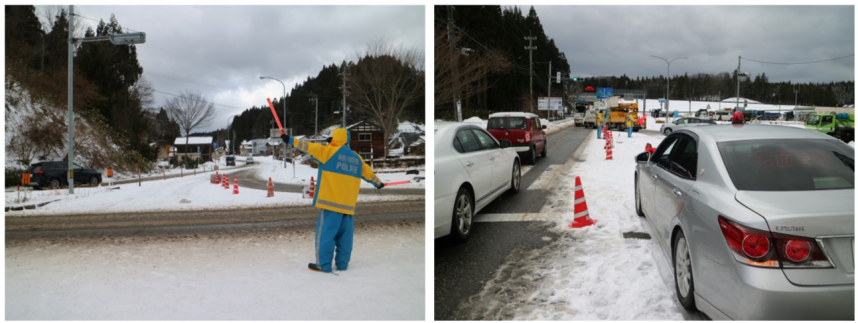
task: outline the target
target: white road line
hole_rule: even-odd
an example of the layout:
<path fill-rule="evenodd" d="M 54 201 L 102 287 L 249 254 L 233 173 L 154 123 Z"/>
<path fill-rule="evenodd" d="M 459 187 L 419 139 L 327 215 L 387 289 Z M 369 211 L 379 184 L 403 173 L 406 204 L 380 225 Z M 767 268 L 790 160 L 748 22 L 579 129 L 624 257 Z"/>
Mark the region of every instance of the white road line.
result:
<path fill-rule="evenodd" d="M 555 175 L 556 170 L 563 165 L 549 165 L 540 175 L 532 184 L 525 189 L 528 190 L 533 190 L 537 189 L 544 190 L 550 189 L 556 176 Z"/>
<path fill-rule="evenodd" d="M 555 221 L 563 219 L 562 214 L 558 213 L 503 213 L 497 214 L 477 214 L 474 218 L 474 222 L 513 222 L 536 221 Z"/>
<path fill-rule="evenodd" d="M 523 176 L 528 172 L 535 166 L 531 165 L 524 165 L 526 166 L 521 166 L 521 176 Z"/>

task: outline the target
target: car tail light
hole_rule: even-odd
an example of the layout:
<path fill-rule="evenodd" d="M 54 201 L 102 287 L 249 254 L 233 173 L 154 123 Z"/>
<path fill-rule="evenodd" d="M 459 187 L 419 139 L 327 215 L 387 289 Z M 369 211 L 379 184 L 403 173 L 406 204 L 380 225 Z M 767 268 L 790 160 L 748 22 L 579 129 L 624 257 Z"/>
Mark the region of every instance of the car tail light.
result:
<path fill-rule="evenodd" d="M 36 174 L 44 174 L 44 171 L 42 170 L 38 170 L 33 172 Z"/>
<path fill-rule="evenodd" d="M 759 230 L 740 225 L 719 215 L 718 219 L 720 228 L 729 248 L 737 261 L 749 265 L 761 267 L 806 268 L 812 267 L 819 268 L 828 268 L 832 267 L 830 262 L 825 256 L 814 239 L 773 233 L 766 230 Z"/>
<path fill-rule="evenodd" d="M 531 140 L 531 134 L 528 132 L 526 132 L 525 135 L 525 141 L 528 142 Z"/>

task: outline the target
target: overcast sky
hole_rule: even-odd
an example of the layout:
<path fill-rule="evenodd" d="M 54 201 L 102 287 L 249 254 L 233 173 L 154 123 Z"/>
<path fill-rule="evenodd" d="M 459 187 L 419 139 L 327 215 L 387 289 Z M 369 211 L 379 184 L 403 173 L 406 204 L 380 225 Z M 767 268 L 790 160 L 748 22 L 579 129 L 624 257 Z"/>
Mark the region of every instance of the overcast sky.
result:
<path fill-rule="evenodd" d="M 110 14 L 115 14 L 122 27 L 146 33 L 146 43 L 137 45 L 138 60 L 144 71 L 143 76 L 151 82 L 157 91 L 178 94 L 186 90 L 198 91 L 215 103 L 217 115 L 210 125 L 194 131 L 207 131 L 226 127 L 227 119 L 254 105 L 267 106 L 266 99 L 283 96 L 283 86 L 274 80 L 259 80 L 259 76 L 273 77 L 285 82 L 287 94 L 297 84 L 317 75 L 324 65 L 339 64 L 344 60 L 356 60 L 358 51 L 363 51 L 371 40 L 382 37 L 394 45 L 400 45 L 425 51 L 425 22 L 424 6 L 114 6 L 82 6 L 74 6 L 75 14 L 95 20 L 82 19 L 85 25 L 95 27 L 101 19 L 109 22 Z M 155 92 L 155 107 L 160 107 L 171 96 Z M 37 15 L 41 14 L 45 7 L 37 6 Z"/>
<path fill-rule="evenodd" d="M 737 67 L 740 54 L 742 58 L 742 71 L 755 75 L 765 73 L 770 81 L 819 82 L 855 80 L 855 56 L 820 63 L 796 65 L 778 65 L 755 63 L 744 58 L 775 63 L 792 63 L 824 60 L 854 54 L 855 43 L 854 6 L 624 6 L 534 6 L 546 33 L 566 55 L 572 74 L 581 76 L 626 75 L 632 78 L 667 74 L 667 63 L 649 55 L 657 55 L 669 60 L 679 57 L 689 57 L 670 64 L 671 75 L 731 72 Z M 520 6 L 525 15 L 531 6 Z"/>

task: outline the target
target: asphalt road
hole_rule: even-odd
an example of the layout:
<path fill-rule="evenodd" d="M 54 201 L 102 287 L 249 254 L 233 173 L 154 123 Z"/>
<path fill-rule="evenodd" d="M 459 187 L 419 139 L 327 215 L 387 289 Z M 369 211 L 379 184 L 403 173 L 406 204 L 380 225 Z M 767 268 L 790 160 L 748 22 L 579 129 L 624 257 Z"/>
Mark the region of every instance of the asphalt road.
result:
<path fill-rule="evenodd" d="M 459 307 L 467 302 L 468 298 L 481 292 L 486 282 L 491 280 L 501 265 L 533 250 L 538 250 L 547 246 L 555 239 L 556 235 L 546 230 L 551 224 L 543 222 L 475 222 L 472 227 L 471 239 L 464 243 L 457 243 L 446 237 L 435 240 L 435 320 L 478 320 L 487 318 L 473 317 L 465 311 L 459 311 Z M 522 176 L 522 190 L 517 194 L 505 193 L 480 212 L 481 214 L 496 213 L 515 213 L 538 212 L 546 202 L 545 190 L 527 190 L 549 166 L 565 164 L 587 136 L 594 130 L 581 127 L 570 127 L 548 137 L 548 153 L 546 158 L 538 158 L 535 166 Z"/>
<path fill-rule="evenodd" d="M 76 237 L 125 236 L 186 234 L 209 234 L 247 232 L 291 229 L 314 230 L 319 209 L 307 207 L 243 209 L 198 211 L 128 213 L 55 216 L 5 216 L 5 241 L 18 239 Z M 355 217 L 355 224 L 408 222 L 425 223 L 425 202 L 421 200 L 359 203 Z"/>

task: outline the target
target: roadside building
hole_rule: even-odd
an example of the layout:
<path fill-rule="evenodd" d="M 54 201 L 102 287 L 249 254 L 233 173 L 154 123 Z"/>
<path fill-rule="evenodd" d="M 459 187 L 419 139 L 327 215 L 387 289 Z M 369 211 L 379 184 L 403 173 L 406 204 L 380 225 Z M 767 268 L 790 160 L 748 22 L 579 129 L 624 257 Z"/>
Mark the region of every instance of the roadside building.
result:
<path fill-rule="evenodd" d="M 187 154 L 188 158 L 197 159 L 203 162 L 211 161 L 213 152 L 213 137 L 209 136 L 201 136 L 199 137 L 187 137 L 187 144 L 185 137 L 176 138 L 173 145 L 175 148 L 174 153 L 181 157 Z"/>

